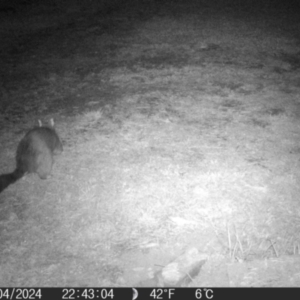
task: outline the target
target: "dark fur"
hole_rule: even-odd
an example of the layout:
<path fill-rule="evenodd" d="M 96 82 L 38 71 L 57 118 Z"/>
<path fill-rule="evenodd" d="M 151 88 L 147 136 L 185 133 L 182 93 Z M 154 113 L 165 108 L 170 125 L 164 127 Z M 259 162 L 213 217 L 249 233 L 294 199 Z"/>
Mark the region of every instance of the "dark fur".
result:
<path fill-rule="evenodd" d="M 57 153 L 61 153 L 63 149 L 61 142 L 53 127 L 53 120 L 50 127 L 42 126 L 33 128 L 23 137 L 18 146 L 16 154 L 16 168 L 14 172 L 7 174 L 0 175 L 0 193 L 7 187 L 21 178 L 27 173 L 37 173 L 41 179 L 46 179 L 51 172 L 53 163 L 53 155 Z"/>

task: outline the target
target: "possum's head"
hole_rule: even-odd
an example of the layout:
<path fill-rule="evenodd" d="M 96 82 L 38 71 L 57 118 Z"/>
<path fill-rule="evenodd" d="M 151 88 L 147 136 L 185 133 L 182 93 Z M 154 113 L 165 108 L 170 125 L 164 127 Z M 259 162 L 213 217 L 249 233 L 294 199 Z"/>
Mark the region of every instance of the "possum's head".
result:
<path fill-rule="evenodd" d="M 57 134 L 54 128 L 54 120 L 55 119 L 51 118 L 48 123 L 47 125 L 43 125 L 42 121 L 40 120 L 38 120 L 39 126 L 39 128 L 48 128 L 47 130 L 48 134 L 44 135 L 44 138 L 48 140 L 48 146 L 49 144 L 52 150 L 54 152 L 52 153 L 59 154 L 63 151 L 63 146 L 60 139 Z M 51 131 L 48 130 L 50 129 Z M 49 134 L 50 133 L 52 134 Z"/>

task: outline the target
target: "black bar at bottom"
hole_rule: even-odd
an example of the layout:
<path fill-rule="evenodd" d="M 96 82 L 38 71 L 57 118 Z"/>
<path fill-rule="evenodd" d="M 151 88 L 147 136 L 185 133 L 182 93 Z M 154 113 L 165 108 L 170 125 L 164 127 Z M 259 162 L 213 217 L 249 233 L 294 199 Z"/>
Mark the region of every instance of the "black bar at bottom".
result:
<path fill-rule="evenodd" d="M 300 299 L 300 288 L 0 288 L 0 300 L 37 300 L 93 300 L 165 300 L 180 300 L 184 299 L 191 300 L 203 300 L 224 299 L 228 298 L 232 300 L 239 300 L 248 297 L 256 300 L 260 299 L 264 300 L 269 298 L 296 299 Z"/>
<path fill-rule="evenodd" d="M 300 288 L 137 288 L 138 294 L 138 299 L 143 300 L 184 300 L 200 300 L 221 300 L 228 299 L 232 300 L 251 299 L 259 300 L 260 299 L 264 300 L 269 299 L 300 299 Z"/>

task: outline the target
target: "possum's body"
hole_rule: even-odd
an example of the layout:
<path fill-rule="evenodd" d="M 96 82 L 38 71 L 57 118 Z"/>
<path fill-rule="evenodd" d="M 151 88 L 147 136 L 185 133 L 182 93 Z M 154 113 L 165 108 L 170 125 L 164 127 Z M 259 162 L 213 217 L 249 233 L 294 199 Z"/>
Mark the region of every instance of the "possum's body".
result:
<path fill-rule="evenodd" d="M 7 174 L 0 175 L 0 193 L 7 187 L 22 177 L 27 173 L 37 173 L 41 179 L 46 179 L 51 172 L 53 163 L 53 155 L 63 151 L 63 147 L 59 138 L 53 127 L 53 120 L 51 123 L 51 127 L 42 126 L 33 128 L 23 137 L 18 146 L 16 154 L 16 168 L 14 172 Z"/>

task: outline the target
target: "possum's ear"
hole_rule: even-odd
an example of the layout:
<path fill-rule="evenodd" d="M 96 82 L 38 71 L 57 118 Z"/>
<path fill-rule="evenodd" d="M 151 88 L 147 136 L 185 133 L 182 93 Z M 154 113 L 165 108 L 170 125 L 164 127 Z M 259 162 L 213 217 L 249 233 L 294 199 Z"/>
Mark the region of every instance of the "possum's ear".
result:
<path fill-rule="evenodd" d="M 42 121 L 40 120 L 38 120 L 39 127 L 42 127 Z"/>
<path fill-rule="evenodd" d="M 52 117 L 49 121 L 49 125 L 52 127 L 54 127 L 54 120 Z"/>

